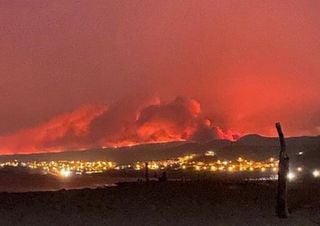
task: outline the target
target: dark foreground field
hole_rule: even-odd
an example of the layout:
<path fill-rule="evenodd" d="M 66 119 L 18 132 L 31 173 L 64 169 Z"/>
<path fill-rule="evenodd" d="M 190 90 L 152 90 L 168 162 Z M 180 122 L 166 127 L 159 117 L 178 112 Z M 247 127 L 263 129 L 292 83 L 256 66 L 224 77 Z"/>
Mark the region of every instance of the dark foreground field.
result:
<path fill-rule="evenodd" d="M 126 225 L 320 225 L 320 188 L 318 183 L 308 183 L 290 184 L 289 194 L 291 215 L 289 219 L 279 219 L 274 215 L 275 195 L 275 183 L 250 183 L 195 181 L 188 182 L 154 182 L 147 184 L 132 183 L 103 189 L 89 189 L 49 192 L 17 193 L 0 193 L 0 225 Z"/>

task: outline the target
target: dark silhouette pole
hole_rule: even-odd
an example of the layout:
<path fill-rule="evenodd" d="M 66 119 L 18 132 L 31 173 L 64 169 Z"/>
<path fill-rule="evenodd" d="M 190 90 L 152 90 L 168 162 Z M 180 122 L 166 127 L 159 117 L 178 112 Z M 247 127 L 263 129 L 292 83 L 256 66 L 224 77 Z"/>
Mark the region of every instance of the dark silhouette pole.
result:
<path fill-rule="evenodd" d="M 145 162 L 145 181 L 148 182 L 149 182 L 149 173 L 148 162 Z"/>
<path fill-rule="evenodd" d="M 289 214 L 288 215 L 287 198 L 287 177 L 289 169 L 289 158 L 286 152 L 286 146 L 283 132 L 282 131 L 281 125 L 278 121 L 278 123 L 276 123 L 276 128 L 279 136 L 280 144 L 279 162 L 278 177 L 278 183 L 277 200 L 276 213 L 278 217 L 283 218 L 287 218 Z"/>

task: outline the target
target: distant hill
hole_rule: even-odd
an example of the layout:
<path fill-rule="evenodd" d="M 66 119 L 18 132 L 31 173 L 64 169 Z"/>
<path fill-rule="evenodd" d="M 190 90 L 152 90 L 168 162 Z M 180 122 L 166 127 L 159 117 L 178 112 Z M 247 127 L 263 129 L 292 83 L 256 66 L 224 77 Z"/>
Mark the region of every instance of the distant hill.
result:
<path fill-rule="evenodd" d="M 13 155 L 0 155 L 0 161 L 4 161 L 17 159 L 18 160 L 23 161 L 62 160 L 85 160 L 89 161 L 100 160 L 105 160 L 114 161 L 120 163 L 128 163 L 134 161 L 157 160 L 175 158 L 184 155 L 194 153 L 201 153 L 207 149 L 202 145 L 197 143 L 183 142 L 168 142 L 170 143 L 165 143 L 145 144 L 128 147 L 111 148 L 99 149 L 80 151 L 69 151 L 53 153 L 48 153 Z"/>
<path fill-rule="evenodd" d="M 263 137 L 258 135 L 252 134 L 243 137 L 236 142 L 232 143 L 221 148 L 216 152 L 220 158 L 233 159 L 237 156 L 242 156 L 246 158 L 257 160 L 261 160 L 266 159 L 272 157 L 277 158 L 279 154 L 279 142 L 278 138 Z M 311 166 L 320 167 L 320 136 L 309 137 L 305 136 L 303 137 L 294 137 L 286 138 L 287 150 L 289 156 L 291 160 L 291 165 L 298 165 L 303 163 Z"/>
<path fill-rule="evenodd" d="M 127 163 L 137 161 L 157 160 L 175 158 L 184 155 L 194 153 L 203 153 L 209 150 L 213 150 L 219 158 L 234 159 L 241 157 L 257 160 L 263 160 L 272 157 L 277 158 L 279 150 L 279 143 L 278 138 L 265 137 L 254 134 L 243 137 L 237 141 L 233 142 L 226 140 L 213 140 L 207 143 L 202 144 L 193 142 L 173 142 L 167 143 L 145 144 L 129 147 L 111 148 L 80 151 L 69 151 L 57 153 L 25 154 L 27 155 L 4 155 L 0 156 L 0 161 L 5 161 L 17 159 L 21 161 L 44 160 L 85 160 L 89 161 L 100 160 L 105 160 L 114 161 L 118 163 Z M 310 137 L 292 137 L 286 139 L 287 147 L 288 152 L 293 164 L 298 164 L 302 161 L 312 165 L 318 165 L 320 168 L 320 136 Z"/>

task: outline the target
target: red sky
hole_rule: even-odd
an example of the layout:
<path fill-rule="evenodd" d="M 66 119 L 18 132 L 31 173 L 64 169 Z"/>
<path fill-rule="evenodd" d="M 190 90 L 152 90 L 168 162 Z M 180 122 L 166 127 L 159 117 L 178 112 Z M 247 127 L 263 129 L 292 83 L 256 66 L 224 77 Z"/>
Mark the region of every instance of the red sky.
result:
<path fill-rule="evenodd" d="M 33 150 L 22 141 L 25 133 L 32 134 L 68 112 L 78 112 L 82 105 L 89 106 L 118 106 L 114 112 L 131 112 L 129 115 L 121 113 L 122 121 L 131 121 L 130 129 L 140 129 L 139 119 L 134 124 L 132 116 L 151 104 L 157 103 L 161 113 L 155 113 L 157 120 L 152 119 L 152 123 L 168 122 L 170 108 L 177 96 L 185 98 L 184 108 L 193 99 L 201 104 L 201 119 L 210 119 L 211 123 L 226 131 L 236 131 L 242 134 L 255 133 L 266 135 L 275 135 L 274 122 L 281 121 L 287 135 L 320 135 L 320 99 L 319 95 L 320 81 L 320 2 L 316 0 L 304 1 L 254 1 L 200 0 L 180 1 L 176 0 L 150 1 L 60 0 L 1 0 L 0 8 L 0 152 L 34 151 L 43 148 L 43 143 Z M 197 120 L 196 124 L 174 124 L 166 134 L 175 137 L 177 128 L 187 130 L 203 124 Z M 63 139 L 57 144 L 51 144 L 55 148 L 63 148 Z M 19 143 L 19 148 L 8 144 L 13 142 Z M 72 141 L 82 143 L 81 139 Z"/>

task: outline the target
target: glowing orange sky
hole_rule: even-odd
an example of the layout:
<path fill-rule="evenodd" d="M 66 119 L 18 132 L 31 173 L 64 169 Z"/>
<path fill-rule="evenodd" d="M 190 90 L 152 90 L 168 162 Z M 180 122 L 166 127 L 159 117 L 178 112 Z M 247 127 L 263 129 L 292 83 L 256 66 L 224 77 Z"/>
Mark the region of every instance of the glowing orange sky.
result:
<path fill-rule="evenodd" d="M 286 135 L 320 135 L 320 99 L 319 95 L 320 81 L 320 4 L 318 0 L 302 1 L 250 1 L 202 0 L 180 1 L 176 0 L 152 1 L 136 1 L 72 0 L 68 1 L 34 0 L 2 0 L 0 6 L 0 147 L 8 137 L 14 137 L 31 128 L 38 128 L 62 114 L 75 111 L 81 106 L 113 106 L 120 102 L 123 103 L 122 108 L 128 111 L 144 106 L 151 99 L 157 98 L 168 104 L 178 96 L 198 100 L 202 110 L 201 117 L 210 119 L 214 125 L 225 130 L 237 131 L 242 134 L 255 133 L 266 135 L 275 135 L 274 121 L 282 121 Z M 125 120 L 133 116 L 124 115 Z"/>

